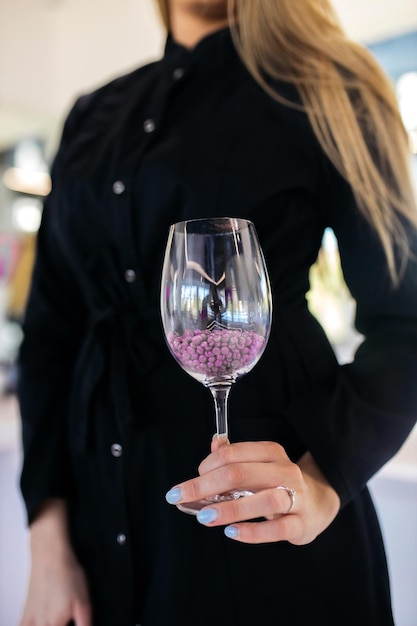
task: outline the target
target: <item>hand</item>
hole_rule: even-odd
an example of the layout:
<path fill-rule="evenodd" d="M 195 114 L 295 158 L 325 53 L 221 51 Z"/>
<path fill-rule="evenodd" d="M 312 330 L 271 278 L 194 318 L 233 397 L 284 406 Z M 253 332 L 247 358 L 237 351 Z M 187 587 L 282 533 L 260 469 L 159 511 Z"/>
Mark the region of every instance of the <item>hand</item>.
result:
<path fill-rule="evenodd" d="M 76 558 L 67 538 L 65 522 L 65 513 L 60 504 L 56 501 L 40 519 L 35 521 L 31 530 L 32 566 L 27 595 L 20 626 L 66 626 L 73 621 L 76 626 L 92 626 L 91 609 L 87 582 L 84 572 Z"/>
<path fill-rule="evenodd" d="M 91 611 L 85 577 L 84 573 L 73 555 L 69 554 L 65 555 L 50 554 L 43 560 L 32 567 L 27 597 L 20 626 L 67 626 L 72 619 L 77 626 L 91 626 Z"/>
<path fill-rule="evenodd" d="M 282 446 L 274 442 L 245 442 L 220 446 L 214 437 L 211 454 L 198 466 L 200 476 L 177 485 L 174 492 L 180 496 L 175 504 L 197 500 L 219 493 L 236 490 L 251 490 L 254 495 L 210 505 L 199 511 L 197 518 L 203 525 L 212 526 L 226 525 L 225 534 L 230 538 L 246 543 L 265 543 L 285 540 L 295 545 L 303 545 L 311 542 L 330 525 L 340 509 L 340 500 L 335 490 L 329 485 L 310 453 L 305 453 L 296 465 L 291 461 Z M 292 500 L 285 490 L 278 490 L 276 486 L 286 486 L 296 491 L 294 507 L 287 513 Z M 250 521 L 258 518 L 265 518 L 265 521 Z"/>

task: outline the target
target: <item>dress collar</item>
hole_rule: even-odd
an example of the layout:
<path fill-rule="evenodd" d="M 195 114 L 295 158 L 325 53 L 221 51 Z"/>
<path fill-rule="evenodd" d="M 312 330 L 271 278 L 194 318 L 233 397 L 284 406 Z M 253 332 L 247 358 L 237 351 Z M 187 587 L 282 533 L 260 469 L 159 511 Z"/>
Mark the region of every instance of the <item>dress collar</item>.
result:
<path fill-rule="evenodd" d="M 165 46 L 164 60 L 170 63 L 186 62 L 191 64 L 198 63 L 198 65 L 219 66 L 224 64 L 225 60 L 232 55 L 236 56 L 236 52 L 229 27 L 226 27 L 208 35 L 198 42 L 194 48 L 190 49 L 180 44 L 174 40 L 171 34 L 168 35 Z"/>

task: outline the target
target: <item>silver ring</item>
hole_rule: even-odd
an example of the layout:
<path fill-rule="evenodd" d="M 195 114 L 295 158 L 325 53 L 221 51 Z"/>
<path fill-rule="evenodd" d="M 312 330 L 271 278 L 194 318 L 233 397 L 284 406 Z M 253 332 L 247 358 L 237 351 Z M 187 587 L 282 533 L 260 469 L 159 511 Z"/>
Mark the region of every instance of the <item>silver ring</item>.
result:
<path fill-rule="evenodd" d="M 293 507 L 294 509 L 296 492 L 295 490 L 285 486 L 281 485 L 275 488 L 277 489 L 286 491 L 291 500 L 291 502 L 289 508 L 286 513 L 287 514 L 288 514 L 292 511 Z"/>

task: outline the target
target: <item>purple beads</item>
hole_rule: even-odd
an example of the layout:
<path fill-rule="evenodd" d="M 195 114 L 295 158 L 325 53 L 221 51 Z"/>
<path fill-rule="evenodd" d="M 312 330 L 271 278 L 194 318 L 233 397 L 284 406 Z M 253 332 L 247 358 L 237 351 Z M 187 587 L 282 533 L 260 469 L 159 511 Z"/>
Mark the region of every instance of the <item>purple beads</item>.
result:
<path fill-rule="evenodd" d="M 182 366 L 198 375 L 213 379 L 225 376 L 234 376 L 242 369 L 255 363 L 264 346 L 264 338 L 252 331 L 232 330 L 217 330 L 188 330 L 182 335 L 172 334 L 169 338 L 169 342 L 172 352 Z"/>

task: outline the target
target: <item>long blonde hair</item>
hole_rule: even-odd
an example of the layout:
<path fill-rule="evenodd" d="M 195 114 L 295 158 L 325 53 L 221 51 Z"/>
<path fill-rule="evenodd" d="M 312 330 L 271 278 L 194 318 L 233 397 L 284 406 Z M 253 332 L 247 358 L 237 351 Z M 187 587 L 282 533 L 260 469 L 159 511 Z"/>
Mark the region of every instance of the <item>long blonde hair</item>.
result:
<path fill-rule="evenodd" d="M 405 220 L 417 228 L 417 212 L 415 192 L 411 171 L 411 154 L 408 136 L 402 121 L 394 88 L 391 82 L 369 51 L 346 35 L 329 0 L 228 0 L 230 25 L 236 47 L 249 71 L 262 87 L 273 97 L 291 106 L 298 106 L 282 99 L 270 85 L 272 79 L 293 83 L 297 88 L 313 129 L 323 149 L 336 168 L 351 186 L 358 206 L 379 237 L 385 253 L 390 274 L 394 282 L 398 281 L 401 269 L 396 262 L 394 247 L 398 245 L 404 262 L 409 254 L 408 239 L 403 225 Z M 157 0 L 165 27 L 169 30 L 169 11 L 168 0 Z"/>

